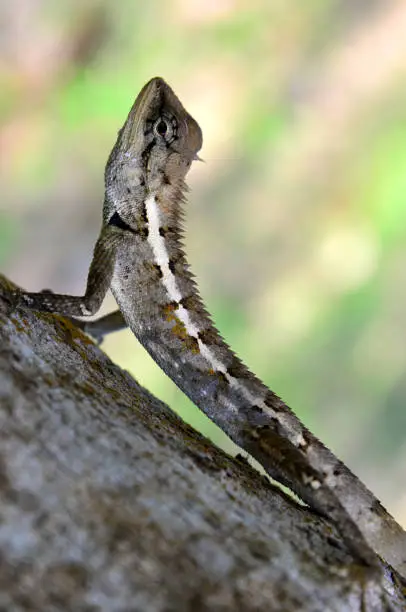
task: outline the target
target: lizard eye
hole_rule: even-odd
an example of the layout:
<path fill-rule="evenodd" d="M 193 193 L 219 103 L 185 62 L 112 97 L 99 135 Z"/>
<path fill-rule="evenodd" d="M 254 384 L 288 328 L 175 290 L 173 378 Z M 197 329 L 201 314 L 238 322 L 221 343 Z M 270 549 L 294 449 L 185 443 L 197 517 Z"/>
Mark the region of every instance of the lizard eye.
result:
<path fill-rule="evenodd" d="M 173 142 L 177 136 L 177 122 L 174 117 L 170 119 L 162 116 L 157 119 L 154 124 L 153 129 L 155 135 L 159 137 L 169 144 Z"/>
<path fill-rule="evenodd" d="M 156 131 L 162 136 L 164 136 L 166 133 L 168 129 L 168 126 L 165 120 L 160 119 L 156 126 Z"/>

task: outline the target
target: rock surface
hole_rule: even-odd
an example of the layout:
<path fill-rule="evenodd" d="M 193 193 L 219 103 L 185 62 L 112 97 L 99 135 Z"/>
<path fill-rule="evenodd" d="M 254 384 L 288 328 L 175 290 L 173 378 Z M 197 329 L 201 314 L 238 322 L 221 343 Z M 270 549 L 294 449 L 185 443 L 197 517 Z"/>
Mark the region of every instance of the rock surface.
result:
<path fill-rule="evenodd" d="M 383 588 L 355 562 L 332 526 L 278 490 L 244 461 L 226 455 L 184 423 L 172 411 L 111 362 L 99 348 L 69 322 L 59 317 L 23 311 L 8 314 L 0 297 L 0 611 L 138 611 L 142 612 L 218 610 L 268 611 L 384 611 Z M 406 601 L 387 571 L 385 581 L 385 596 L 395 610 L 405 610 Z"/>

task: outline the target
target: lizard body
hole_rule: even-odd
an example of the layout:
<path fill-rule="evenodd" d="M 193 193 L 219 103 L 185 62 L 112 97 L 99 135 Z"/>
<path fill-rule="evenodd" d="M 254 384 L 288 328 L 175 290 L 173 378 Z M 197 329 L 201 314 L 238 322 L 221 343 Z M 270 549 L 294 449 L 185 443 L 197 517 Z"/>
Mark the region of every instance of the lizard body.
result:
<path fill-rule="evenodd" d="M 161 78 L 155 78 L 145 85 L 136 100 L 121 131 L 107 163 L 105 175 L 106 187 L 102 230 L 95 247 L 85 295 L 80 297 L 47 293 L 17 293 L 16 300 L 30 309 L 56 312 L 73 317 L 82 317 L 96 313 L 108 289 L 112 291 L 121 311 L 85 326 L 88 331 L 104 333 L 128 325 L 156 362 L 192 401 L 228 434 L 232 440 L 258 460 L 270 476 L 291 489 L 308 505 L 333 521 L 358 559 L 369 566 L 379 568 L 378 553 L 406 579 L 406 534 L 375 497 L 344 464 L 313 435 L 287 406 L 246 367 L 227 345 L 215 328 L 202 302 L 187 263 L 182 244 L 182 221 L 184 198 L 186 191 L 185 177 L 202 144 L 202 133 L 197 123 L 186 111 L 169 86 Z"/>

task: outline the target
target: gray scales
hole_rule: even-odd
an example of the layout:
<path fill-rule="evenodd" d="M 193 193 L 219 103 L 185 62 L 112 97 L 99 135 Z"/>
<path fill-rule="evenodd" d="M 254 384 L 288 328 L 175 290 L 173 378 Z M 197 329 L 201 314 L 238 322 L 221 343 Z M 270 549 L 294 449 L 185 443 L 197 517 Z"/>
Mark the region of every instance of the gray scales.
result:
<path fill-rule="evenodd" d="M 13 305 L 75 317 L 91 316 L 97 312 L 110 287 L 120 310 L 91 323 L 77 322 L 87 333 L 100 338 L 107 333 L 128 326 L 156 362 L 184 393 L 238 445 L 259 461 L 270 476 L 290 489 L 312 508 L 334 522 L 355 557 L 374 573 L 382 571 L 379 555 L 406 580 L 406 533 L 360 480 L 304 426 L 288 406 L 251 372 L 232 351 L 219 334 L 203 304 L 187 262 L 182 243 L 183 206 L 187 189 L 185 177 L 202 144 L 202 130 L 163 79 L 156 77 L 146 84 L 136 99 L 107 162 L 105 173 L 105 197 L 102 229 L 95 247 L 84 296 L 57 295 L 50 292 L 32 293 L 16 292 L 9 298 Z"/>

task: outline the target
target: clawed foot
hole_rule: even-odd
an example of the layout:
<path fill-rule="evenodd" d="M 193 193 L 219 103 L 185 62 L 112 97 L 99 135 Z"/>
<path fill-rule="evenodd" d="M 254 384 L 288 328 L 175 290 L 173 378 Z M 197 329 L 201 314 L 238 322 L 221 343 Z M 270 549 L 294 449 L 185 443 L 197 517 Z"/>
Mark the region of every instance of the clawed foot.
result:
<path fill-rule="evenodd" d="M 90 336 L 99 347 L 101 345 L 106 335 L 110 332 L 125 328 L 126 324 L 120 312 L 117 311 L 96 320 L 88 321 L 64 314 L 65 312 L 81 310 L 77 308 L 72 309 L 72 305 L 70 300 L 81 299 L 55 294 L 51 289 L 44 289 L 38 293 L 31 293 L 20 290 L 15 285 L 11 283 L 4 277 L 0 277 L 0 296 L 2 311 L 9 315 L 21 306 L 30 310 L 37 310 L 43 312 L 52 312 L 60 314 L 74 325 Z"/>
<path fill-rule="evenodd" d="M 5 288 L 0 286 L 0 298 L 3 303 L 3 309 L 6 313 L 8 315 L 12 314 L 16 309 L 20 303 L 20 295 L 18 291 L 13 290 L 9 290 Z"/>
<path fill-rule="evenodd" d="M 0 285 L 0 297 L 6 305 L 6 311 L 9 315 L 19 307 L 25 307 L 32 310 L 38 309 L 44 312 L 47 312 L 46 303 L 40 299 L 39 302 L 37 296 L 42 295 L 40 296 L 54 295 L 51 290 L 46 289 L 37 294 L 30 294 L 20 290 L 10 289 Z"/>

